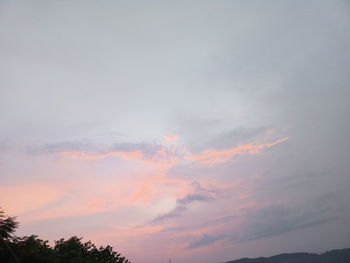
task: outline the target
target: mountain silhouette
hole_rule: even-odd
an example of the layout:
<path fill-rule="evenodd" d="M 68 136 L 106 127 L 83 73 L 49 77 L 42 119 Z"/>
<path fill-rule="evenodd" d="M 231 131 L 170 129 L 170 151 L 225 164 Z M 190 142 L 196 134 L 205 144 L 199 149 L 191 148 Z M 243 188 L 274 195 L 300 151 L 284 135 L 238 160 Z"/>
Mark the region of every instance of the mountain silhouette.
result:
<path fill-rule="evenodd" d="M 269 257 L 249 258 L 243 258 L 236 260 L 225 262 L 228 263 L 350 263 L 350 248 L 346 249 L 340 249 L 328 251 L 322 254 L 304 253 L 286 253 L 273 256 Z"/>

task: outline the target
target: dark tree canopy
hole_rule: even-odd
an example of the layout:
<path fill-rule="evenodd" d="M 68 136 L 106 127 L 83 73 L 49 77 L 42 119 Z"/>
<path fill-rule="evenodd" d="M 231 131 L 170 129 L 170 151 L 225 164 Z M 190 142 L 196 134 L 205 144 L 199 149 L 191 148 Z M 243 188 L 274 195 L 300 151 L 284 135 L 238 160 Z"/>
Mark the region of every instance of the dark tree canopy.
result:
<path fill-rule="evenodd" d="M 13 233 L 14 233 L 16 228 L 18 227 L 18 223 L 15 221 L 15 217 L 10 217 L 5 215 L 3 211 L 1 210 L 1 206 L 0 209 L 0 238 L 3 239 L 7 239 L 11 238 Z"/>
<path fill-rule="evenodd" d="M 0 263 L 72 263 L 129 263 L 129 261 L 119 253 L 115 252 L 111 246 L 101 247 L 97 248 L 91 241 L 83 242 L 81 238 L 74 236 L 66 240 L 62 239 L 55 241 L 55 245 L 51 247 L 48 242 L 40 239 L 35 235 L 19 237 L 13 235 L 18 225 L 14 217 L 5 216 L 4 212 L 0 209 Z"/>

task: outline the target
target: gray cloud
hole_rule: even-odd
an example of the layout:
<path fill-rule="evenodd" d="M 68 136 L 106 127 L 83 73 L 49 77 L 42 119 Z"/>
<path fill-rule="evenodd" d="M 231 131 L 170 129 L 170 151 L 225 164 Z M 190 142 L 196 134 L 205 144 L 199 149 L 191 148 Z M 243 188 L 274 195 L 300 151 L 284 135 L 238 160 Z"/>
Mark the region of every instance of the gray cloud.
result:
<path fill-rule="evenodd" d="M 330 228 L 335 218 L 349 219 L 348 204 L 350 198 L 349 159 L 350 139 L 349 104 L 350 62 L 349 58 L 350 6 L 348 0 L 242 1 L 151 1 L 146 3 L 126 1 L 109 1 L 97 4 L 93 1 L 77 1 L 68 3 L 52 1 L 2 1 L 0 11 L 0 116 L 1 121 L 0 142 L 5 141 L 16 154 L 1 153 L 7 164 L 0 167 L 1 185 L 8 179 L 14 182 L 35 181 L 35 174 L 54 174 L 40 167 L 13 145 L 38 145 L 29 149 L 30 153 L 57 153 L 63 151 L 84 151 L 94 154 L 115 151 L 141 151 L 145 158 L 152 159 L 160 145 L 152 142 L 169 133 L 177 133 L 189 150 L 200 151 L 208 147 L 223 148 L 258 137 L 264 128 L 273 128 L 291 137 L 289 141 L 258 156 L 238 157 L 231 163 L 216 167 L 200 168 L 185 164 L 169 171 L 168 176 L 186 176 L 192 180 L 212 178 L 220 183 L 238 183 L 246 187 L 247 203 L 259 200 L 266 207 L 243 215 L 228 212 L 231 216 L 222 219 L 228 225 L 238 217 L 247 220 L 240 233 L 229 233 L 236 240 L 253 240 L 301 229 L 308 233 L 310 226 L 323 224 L 324 229 L 341 231 L 341 227 Z M 160 216 L 161 220 L 177 217 L 190 209 L 192 202 L 207 202 L 218 199 L 215 192 L 194 191 L 177 201 L 174 209 Z M 118 131 L 126 136 L 122 141 L 110 138 L 101 143 L 79 138 L 94 138 L 94 134 L 106 134 L 111 131 Z M 304 249 L 325 249 L 325 243 L 310 235 L 315 242 Z M 197 243 L 205 243 L 215 239 L 221 233 L 206 233 L 210 236 L 199 237 Z M 284 243 L 288 249 L 300 241 L 292 238 Z M 344 245 L 350 242 L 337 243 L 340 237 L 330 237 L 329 243 Z M 272 244 L 264 244 L 266 254 L 277 248 Z M 215 218 L 208 218 L 208 222 L 215 224 Z M 251 246 L 250 251 L 261 251 Z M 232 253 L 231 247 L 224 252 Z"/>
<path fill-rule="evenodd" d="M 160 222 L 166 219 L 177 217 L 178 217 L 182 214 L 181 213 L 187 210 L 187 206 L 177 204 L 175 208 L 169 212 L 166 213 L 158 216 L 154 218 L 151 222 L 151 223 L 155 223 Z"/>
<path fill-rule="evenodd" d="M 96 142 L 92 140 L 85 140 L 81 141 L 65 141 L 49 143 L 28 147 L 28 152 L 35 154 L 51 153 L 74 152 L 83 152 L 89 154 L 107 154 L 113 152 L 129 152 L 140 151 L 145 159 L 151 159 L 155 158 L 159 150 L 162 149 L 165 151 L 166 155 L 176 156 L 178 154 L 172 150 L 171 151 L 165 146 L 160 144 L 154 143 L 148 143 L 144 142 L 134 143 L 129 142 L 113 143 L 106 144 Z"/>
<path fill-rule="evenodd" d="M 187 210 L 189 205 L 194 202 L 206 202 L 215 200 L 218 190 L 214 189 L 203 188 L 199 183 L 195 181 L 196 182 L 192 182 L 192 187 L 194 188 L 194 192 L 188 194 L 182 198 L 177 199 L 176 202 L 176 207 L 172 210 L 171 211 L 164 214 L 158 216 L 151 221 L 152 223 L 156 223 L 164 220 L 167 219 L 175 217 L 179 217 L 181 214 Z"/>
<path fill-rule="evenodd" d="M 194 119 L 188 121 L 185 116 L 183 120 L 179 120 L 179 125 L 182 130 L 177 131 L 181 134 L 186 134 L 186 142 L 189 148 L 193 151 L 201 151 L 210 148 L 221 149 L 233 147 L 239 144 L 250 142 L 255 139 L 262 135 L 269 127 L 233 127 L 227 127 L 224 121 L 219 119 L 208 121 L 202 121 Z M 198 137 L 198 134 L 202 134 L 202 136 Z"/>
<path fill-rule="evenodd" d="M 104 147 L 100 145 L 101 146 L 98 146 L 89 141 L 88 142 L 84 141 L 59 141 L 61 142 L 56 142 L 48 143 L 40 145 L 29 146 L 27 150 L 31 153 L 37 154 L 52 153 L 57 153 L 69 151 L 84 151 L 92 153 L 100 153 L 102 152 Z"/>
<path fill-rule="evenodd" d="M 162 232 L 176 232 L 181 231 L 187 229 L 184 227 L 165 227 L 167 228 L 163 228 L 163 229 L 159 231 Z"/>
<path fill-rule="evenodd" d="M 209 201 L 214 199 L 213 197 L 206 194 L 189 194 L 182 198 L 177 200 L 178 205 L 179 204 L 186 205 L 191 203 L 195 201 Z"/>
<path fill-rule="evenodd" d="M 146 143 L 117 143 L 112 146 L 110 150 L 113 151 L 124 151 L 128 152 L 137 151 L 137 150 L 141 151 L 146 158 L 151 159 L 152 159 L 160 149 L 164 148 L 165 147 L 158 144 Z"/>
<path fill-rule="evenodd" d="M 227 228 L 225 232 L 219 231 L 215 231 L 211 233 L 205 233 L 196 238 L 189 244 L 188 248 L 194 248 L 211 244 L 219 240 L 226 242 L 242 242 L 251 241 L 283 234 L 301 229 L 305 229 L 322 224 L 326 224 L 344 217 L 349 217 L 350 213 L 350 209 L 344 209 L 349 201 L 346 196 L 338 193 L 329 193 L 320 196 L 301 205 L 296 206 L 284 204 L 285 205 L 271 205 L 256 209 L 250 209 L 246 211 L 241 211 L 240 216 L 239 214 L 218 217 L 214 220 L 210 220 L 203 224 L 196 226 L 199 228 L 207 226 L 214 226 L 218 224 L 225 224 Z M 235 222 L 243 222 L 236 225 L 235 230 L 230 230 L 230 225 Z"/>
<path fill-rule="evenodd" d="M 198 248 L 199 247 L 209 245 L 216 242 L 216 241 L 221 240 L 225 238 L 224 236 L 212 236 L 208 234 L 204 233 L 198 237 L 189 244 L 187 248 L 190 249 Z"/>
<path fill-rule="evenodd" d="M 349 200 L 344 199 L 344 197 L 336 193 L 329 193 L 324 195 L 323 195 L 314 200 L 297 207 L 290 207 L 286 205 L 277 205 L 269 206 L 247 213 L 244 217 L 244 224 L 240 233 L 235 233 L 232 240 L 239 241 L 247 241 L 276 235 L 325 223 L 338 219 L 345 214 L 350 213 L 344 208 Z"/>
<path fill-rule="evenodd" d="M 237 238 L 240 241 L 247 241 L 277 235 L 288 232 L 324 223 L 328 222 L 332 220 L 336 219 L 336 216 L 330 214 L 328 217 L 318 218 L 317 214 L 303 214 L 299 215 L 297 211 L 292 211 L 287 208 L 283 206 L 275 206 L 262 209 L 252 215 L 248 219 L 241 236 Z"/>

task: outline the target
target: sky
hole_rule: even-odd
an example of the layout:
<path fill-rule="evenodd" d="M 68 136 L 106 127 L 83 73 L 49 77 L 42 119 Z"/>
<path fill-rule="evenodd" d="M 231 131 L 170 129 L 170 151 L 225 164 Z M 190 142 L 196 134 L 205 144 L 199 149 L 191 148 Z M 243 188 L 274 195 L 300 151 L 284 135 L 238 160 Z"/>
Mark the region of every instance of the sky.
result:
<path fill-rule="evenodd" d="M 269 256 L 280 253 L 301 251 L 320 252 L 335 248 L 349 247 L 350 241 L 350 161 L 349 157 L 350 67 L 350 4 L 347 0 L 235 1 L 180 0 L 176 1 L 91 1 L 38 1 L 0 0 L 0 205 L 7 214 L 16 216 L 20 224 L 17 235 L 37 234 L 52 243 L 62 237 L 79 236 L 98 245 L 111 245 L 134 263 L 162 263 L 172 259 L 173 263 L 217 263 L 244 257 Z"/>

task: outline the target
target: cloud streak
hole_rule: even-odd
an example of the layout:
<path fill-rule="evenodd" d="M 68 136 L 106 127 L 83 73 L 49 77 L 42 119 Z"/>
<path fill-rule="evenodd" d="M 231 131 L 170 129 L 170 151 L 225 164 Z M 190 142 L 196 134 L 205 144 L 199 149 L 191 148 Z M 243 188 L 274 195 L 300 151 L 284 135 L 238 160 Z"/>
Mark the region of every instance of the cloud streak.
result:
<path fill-rule="evenodd" d="M 268 254 L 277 250 L 324 250 L 335 244 L 340 246 L 349 244 L 349 171 L 350 127 L 349 116 L 349 6 L 348 1 L 274 1 L 154 1 L 144 4 L 133 1 L 70 1 L 6 1 L 1 2 L 0 29 L 1 52 L 0 103 L 0 205 L 11 214 L 18 215 L 23 235 L 36 234 L 50 240 L 78 233 L 98 243 L 122 246 L 132 262 L 157 263 L 171 257 L 176 263 L 223 262 L 247 254 Z M 319 202 L 314 200 L 330 191 L 343 198 L 326 197 Z M 36 221 L 34 228 L 25 228 Z"/>
<path fill-rule="evenodd" d="M 171 211 L 156 217 L 151 221 L 151 223 L 155 223 L 162 222 L 167 219 L 171 218 L 178 217 L 187 210 L 189 205 L 195 202 L 206 202 L 215 200 L 218 190 L 216 189 L 212 189 L 204 188 L 197 182 L 192 182 L 191 185 L 193 188 L 193 192 L 187 194 L 183 197 L 176 200 L 176 207 L 172 210 Z"/>
<path fill-rule="evenodd" d="M 85 143 L 69 142 L 53 143 L 44 145 L 40 147 L 32 147 L 31 151 L 35 153 L 55 153 L 67 158 L 87 160 L 98 160 L 113 157 L 128 160 L 137 160 L 157 164 L 163 163 L 165 168 L 170 168 L 178 162 L 190 161 L 197 162 L 205 166 L 212 166 L 230 161 L 232 157 L 240 155 L 255 155 L 260 154 L 266 149 L 287 141 L 290 137 L 285 137 L 274 140 L 270 142 L 252 142 L 225 149 L 218 149 L 210 148 L 198 153 L 190 153 L 183 145 L 180 149 L 177 146 L 178 135 L 173 134 L 165 136 L 160 144 L 142 143 L 118 143 L 108 147 L 104 147 L 101 145 L 94 145 Z"/>
<path fill-rule="evenodd" d="M 196 161 L 206 166 L 213 166 L 222 163 L 227 162 L 233 157 L 239 155 L 252 155 L 261 154 L 265 148 L 269 148 L 286 141 L 290 138 L 288 137 L 282 137 L 284 138 L 277 139 L 271 142 L 257 142 L 239 145 L 235 147 L 230 148 L 221 150 L 215 149 L 208 149 L 200 153 L 187 156 L 186 158 L 193 161 Z"/>
<path fill-rule="evenodd" d="M 90 161 L 97 160 L 101 160 L 109 158 L 116 158 L 124 160 L 133 160 L 145 162 L 159 167 L 160 168 L 165 169 L 169 168 L 178 161 L 180 157 L 180 153 L 176 147 L 177 135 L 173 134 L 164 137 L 161 143 L 147 143 L 143 142 L 139 143 L 124 142 L 107 145 L 99 143 L 85 142 L 68 141 L 49 143 L 40 146 L 30 147 L 29 152 L 36 154 L 56 154 L 64 158 Z"/>
<path fill-rule="evenodd" d="M 204 233 L 198 237 L 189 244 L 187 248 L 190 249 L 199 248 L 197 247 L 207 246 L 212 244 L 218 241 L 223 239 L 225 237 L 221 236 L 213 236 L 206 233 Z"/>

